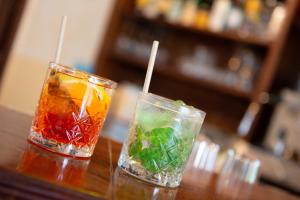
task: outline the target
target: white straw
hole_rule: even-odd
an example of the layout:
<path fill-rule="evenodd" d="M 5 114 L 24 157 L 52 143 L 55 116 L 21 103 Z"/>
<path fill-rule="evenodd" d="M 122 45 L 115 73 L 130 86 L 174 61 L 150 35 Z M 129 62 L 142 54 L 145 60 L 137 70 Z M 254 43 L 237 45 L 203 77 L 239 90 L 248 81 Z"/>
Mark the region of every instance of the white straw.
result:
<path fill-rule="evenodd" d="M 143 91 L 144 93 L 148 93 L 149 88 L 151 79 L 154 66 L 155 61 L 158 48 L 159 44 L 159 42 L 158 41 L 154 41 L 153 44 L 150 57 L 147 70 L 146 76 L 144 84 Z"/>
<path fill-rule="evenodd" d="M 55 58 L 55 63 L 59 63 L 60 61 L 60 59 L 62 48 L 64 37 L 65 29 L 67 21 L 67 16 L 63 16 L 61 24 L 59 37 L 57 45 L 56 53 Z"/>

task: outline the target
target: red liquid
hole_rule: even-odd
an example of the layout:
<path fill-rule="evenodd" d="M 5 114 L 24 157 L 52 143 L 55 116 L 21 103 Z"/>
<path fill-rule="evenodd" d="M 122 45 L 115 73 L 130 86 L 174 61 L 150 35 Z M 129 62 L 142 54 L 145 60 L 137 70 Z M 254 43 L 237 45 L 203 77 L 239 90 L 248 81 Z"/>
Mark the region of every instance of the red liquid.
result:
<path fill-rule="evenodd" d="M 58 142 L 66 144 L 71 143 L 76 146 L 90 145 L 96 143 L 98 135 L 97 133 L 102 125 L 102 120 L 100 119 L 94 121 L 89 117 L 82 119 L 77 119 L 76 114 L 74 113 L 60 114 L 48 112 L 41 115 L 34 125 L 36 128 L 35 132 L 40 132 L 45 138 L 52 139 Z"/>
<path fill-rule="evenodd" d="M 90 146 L 96 143 L 101 128 L 110 102 L 110 98 L 103 88 L 101 86 L 89 85 L 81 79 L 77 78 L 61 73 L 57 73 L 51 77 L 51 75 L 45 84 L 41 95 L 40 100 L 33 123 L 32 130 L 37 133 L 42 134 L 43 137 L 51 141 L 66 144 L 71 144 L 77 147 L 81 147 L 86 145 Z"/>

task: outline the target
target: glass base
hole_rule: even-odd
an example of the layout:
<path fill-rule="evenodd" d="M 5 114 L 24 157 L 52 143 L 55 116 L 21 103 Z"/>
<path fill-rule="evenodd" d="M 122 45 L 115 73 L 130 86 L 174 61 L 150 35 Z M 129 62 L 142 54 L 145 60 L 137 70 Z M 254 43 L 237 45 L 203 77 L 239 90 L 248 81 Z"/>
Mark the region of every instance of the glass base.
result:
<path fill-rule="evenodd" d="M 39 146 L 48 150 L 56 153 L 65 155 L 73 157 L 82 158 L 88 158 L 92 156 L 93 151 L 93 147 L 86 147 L 88 146 L 82 147 L 77 147 L 72 144 L 68 144 L 60 143 L 55 140 L 48 139 L 42 136 L 43 135 L 34 131 L 31 131 L 29 135 L 28 140 L 33 143 Z"/>
<path fill-rule="evenodd" d="M 133 160 L 121 153 L 119 160 L 118 165 L 121 169 L 130 175 L 143 181 L 156 185 L 166 187 L 174 188 L 179 186 L 181 181 L 181 175 L 177 172 L 170 173 L 170 172 L 153 173 L 149 172 L 142 166 L 137 162 Z"/>

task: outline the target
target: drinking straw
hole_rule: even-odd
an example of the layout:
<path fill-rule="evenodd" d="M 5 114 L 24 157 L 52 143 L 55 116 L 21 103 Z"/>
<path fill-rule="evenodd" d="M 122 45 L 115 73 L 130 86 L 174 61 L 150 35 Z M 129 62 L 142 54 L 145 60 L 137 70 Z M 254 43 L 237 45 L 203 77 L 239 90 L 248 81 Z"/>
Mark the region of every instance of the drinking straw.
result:
<path fill-rule="evenodd" d="M 63 16 L 60 28 L 60 32 L 58 41 L 57 46 L 55 58 L 55 63 L 59 63 L 60 59 L 61 53 L 64 37 L 65 29 L 67 21 L 67 16 Z"/>
<path fill-rule="evenodd" d="M 149 88 L 151 79 L 154 66 L 156 57 L 159 44 L 159 42 L 158 41 L 154 41 L 152 47 L 150 57 L 148 64 L 146 76 L 143 88 L 143 92 L 146 93 L 148 93 Z"/>

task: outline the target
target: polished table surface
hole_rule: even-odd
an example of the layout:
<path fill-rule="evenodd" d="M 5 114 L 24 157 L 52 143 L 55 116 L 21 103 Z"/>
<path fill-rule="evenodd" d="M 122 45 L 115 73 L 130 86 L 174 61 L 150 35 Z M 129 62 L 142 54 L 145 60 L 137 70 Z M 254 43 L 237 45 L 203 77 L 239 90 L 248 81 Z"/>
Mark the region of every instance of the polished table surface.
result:
<path fill-rule="evenodd" d="M 220 176 L 197 169 L 191 168 L 185 172 L 182 183 L 178 188 L 170 189 L 155 186 L 148 184 L 126 175 L 116 166 L 121 148 L 121 144 L 115 142 L 107 138 L 101 137 L 96 147 L 94 154 L 90 160 L 80 160 L 62 156 L 46 151 L 27 142 L 31 120 L 30 116 L 2 107 L 0 108 L 0 199 L 123 199 L 203 199 L 207 200 L 212 199 L 282 199 L 286 200 L 299 198 L 277 188 L 261 184 L 256 184 L 252 186 L 245 183 L 227 180 Z"/>

